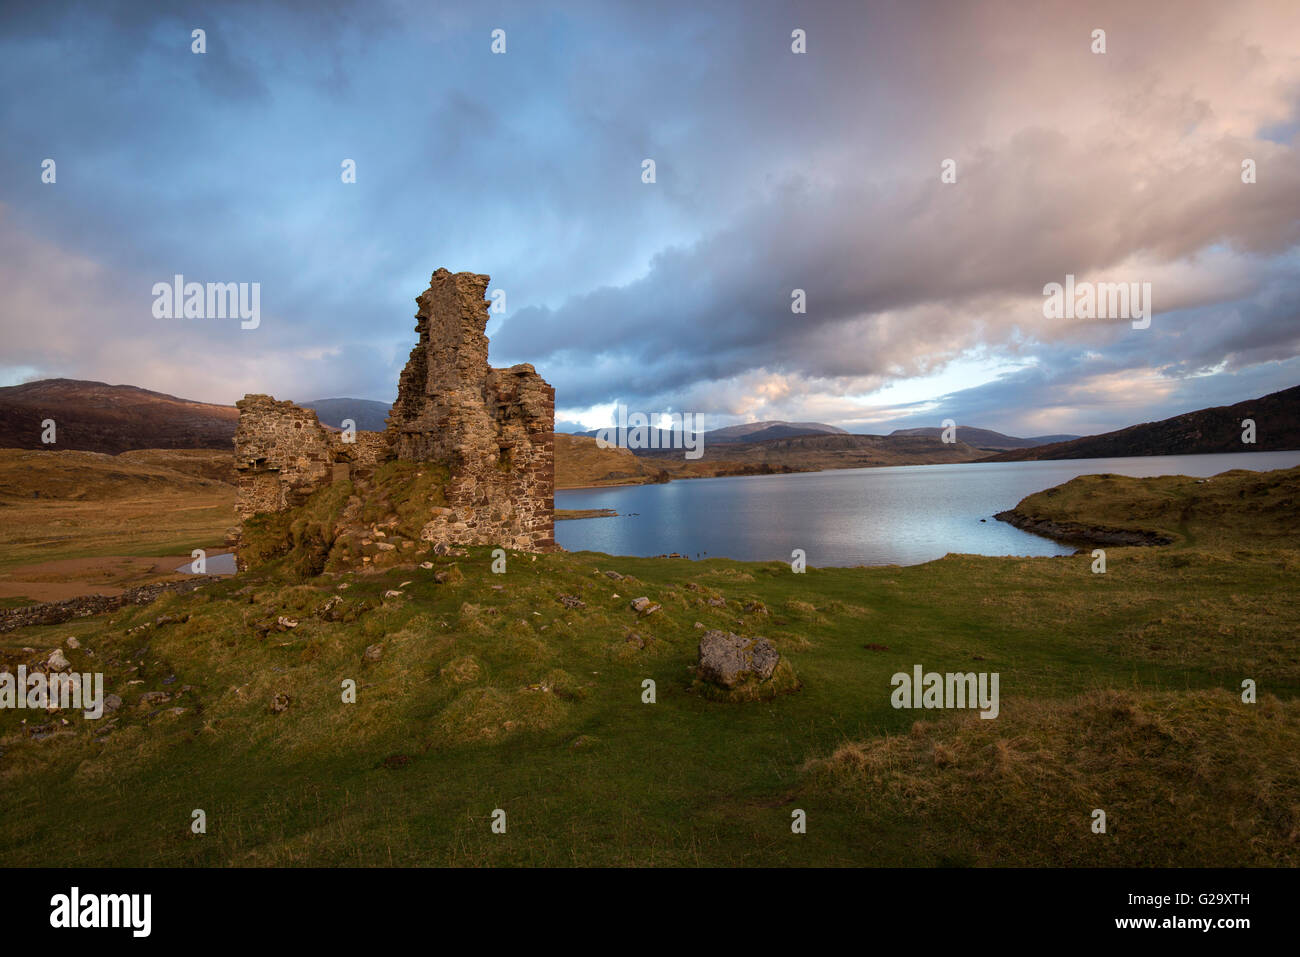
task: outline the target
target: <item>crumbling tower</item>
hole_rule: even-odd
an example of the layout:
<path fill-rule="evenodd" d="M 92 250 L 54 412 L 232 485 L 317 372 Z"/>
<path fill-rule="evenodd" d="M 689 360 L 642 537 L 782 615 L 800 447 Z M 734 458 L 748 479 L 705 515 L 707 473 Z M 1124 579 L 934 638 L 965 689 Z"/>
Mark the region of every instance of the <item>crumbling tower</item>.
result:
<path fill-rule="evenodd" d="M 431 506 L 420 539 L 450 545 L 494 545 L 524 551 L 554 551 L 554 390 L 527 364 L 492 370 L 487 362 L 488 275 L 437 270 L 428 289 L 417 298 L 417 342 L 404 369 L 385 432 L 357 432 L 351 441 L 319 424 L 314 412 L 264 395 L 247 395 L 238 404 L 240 419 L 234 442 L 239 491 L 236 508 L 239 518 L 296 507 L 318 489 L 342 478 L 359 482 L 358 495 L 375 467 L 391 459 L 446 464 L 451 477 L 444 491 L 446 506 Z"/>
<path fill-rule="evenodd" d="M 417 343 L 400 378 L 398 396 L 389 416 L 387 434 L 396 459 L 443 462 L 450 466 L 452 477 L 445 493 L 450 513 L 440 514 L 425 527 L 422 539 L 459 544 L 499 544 L 503 547 L 533 551 L 554 549 L 553 501 L 554 487 L 554 391 L 528 363 L 497 370 L 488 366 L 488 340 L 485 334 L 489 305 L 485 297 L 490 276 L 439 269 L 431 278 L 431 285 L 417 300 Z"/>

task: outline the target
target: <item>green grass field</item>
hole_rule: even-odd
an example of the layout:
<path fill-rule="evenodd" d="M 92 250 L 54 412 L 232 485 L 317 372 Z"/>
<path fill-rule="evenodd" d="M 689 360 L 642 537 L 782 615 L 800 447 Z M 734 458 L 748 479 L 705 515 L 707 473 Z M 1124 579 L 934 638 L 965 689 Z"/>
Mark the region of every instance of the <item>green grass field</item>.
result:
<path fill-rule="evenodd" d="M 418 566 L 290 580 L 287 559 L 183 597 L 97 619 L 0 635 L 5 666 L 33 662 L 74 635 L 83 647 L 65 652 L 79 671 L 102 671 L 123 708 L 97 722 L 0 710 L 0 865 L 1079 865 L 1295 865 L 1300 862 L 1300 674 L 1297 540 L 1261 533 L 1296 517 L 1290 473 L 1229 473 L 1204 486 L 1187 479 L 1124 480 L 1067 507 L 1077 488 L 1052 495 L 1054 518 L 1138 522 L 1152 494 L 1191 496 L 1175 510 L 1183 536 L 1168 548 L 1109 548 L 1107 573 L 1092 574 L 1090 555 L 1030 560 L 953 556 L 921 566 L 793 571 L 783 564 L 617 558 L 592 553 L 509 556 L 505 574 L 492 574 L 488 547 Z M 721 703 L 692 692 L 699 624 L 769 637 L 796 672 L 801 688 L 766 702 Z M 1001 716 L 988 722 L 972 712 L 894 710 L 890 676 L 919 664 L 927 670 L 999 672 Z M 1236 513 L 1197 507 L 1209 494 L 1244 503 Z M 628 602 L 645 594 L 663 609 L 639 620 Z M 1242 679 L 1258 683 L 1259 703 L 1241 702 Z M 206 812 L 207 834 L 191 833 L 192 810 Z M 791 833 L 793 810 L 807 812 L 807 833 Z M 341 702 L 343 680 L 357 682 L 357 703 Z M 1092 811 L 1106 811 L 1107 833 L 1092 833 Z M 506 811 L 507 833 L 492 833 L 493 810 Z M 656 703 L 642 703 L 644 679 L 656 682 Z M 139 703 L 144 692 L 168 692 L 171 700 Z M 566 609 L 558 595 L 577 595 L 586 607 Z M 38 722 L 57 734 L 38 740 L 29 732 Z M 274 696 L 288 695 L 288 709 L 272 713 Z M 277 631 L 281 615 L 299 624 Z"/>

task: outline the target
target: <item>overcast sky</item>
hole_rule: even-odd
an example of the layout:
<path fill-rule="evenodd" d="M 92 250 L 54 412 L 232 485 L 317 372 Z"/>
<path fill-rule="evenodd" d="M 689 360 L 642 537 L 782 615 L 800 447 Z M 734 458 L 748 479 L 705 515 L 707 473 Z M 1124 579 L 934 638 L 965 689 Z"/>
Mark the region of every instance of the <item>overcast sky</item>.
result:
<path fill-rule="evenodd" d="M 705 412 L 710 426 L 765 419 L 819 420 L 864 433 L 956 421 L 1022 435 L 1099 432 L 1300 384 L 1300 13 L 1294 1 L 766 3 L 303 3 L 4 4 L 0 12 L 0 386 L 56 375 L 128 384 L 224 404 L 253 391 L 299 400 L 345 395 L 390 401 L 413 340 L 414 300 L 437 267 L 490 273 L 508 308 L 488 324 L 493 365 L 531 362 L 556 387 L 559 427 L 605 425 L 615 401 L 644 412 Z M 1070 274 L 1082 281 L 1152 283 L 1153 320 L 1145 330 L 1118 319 L 1045 319 L 1043 287 Z M 261 283 L 261 321 L 156 318 L 152 286 L 180 274 L 188 281 Z M 807 313 L 791 312 L 794 288 L 806 291 Z M 192 53 L 192 30 L 205 30 L 206 53 Z M 356 183 L 341 182 L 343 160 L 356 161 Z M 793 30 L 805 30 L 807 53 L 791 51 Z M 505 30 L 506 53 L 492 53 L 493 29 Z M 955 160 L 956 183 L 941 182 L 943 160 Z M 1106 53 L 1092 53 L 1095 29 L 1105 30 Z M 643 183 L 643 159 L 655 160 L 655 183 Z M 55 183 L 42 182 L 43 160 L 55 160 Z M 1242 183 L 1245 159 L 1254 160 L 1256 183 Z"/>

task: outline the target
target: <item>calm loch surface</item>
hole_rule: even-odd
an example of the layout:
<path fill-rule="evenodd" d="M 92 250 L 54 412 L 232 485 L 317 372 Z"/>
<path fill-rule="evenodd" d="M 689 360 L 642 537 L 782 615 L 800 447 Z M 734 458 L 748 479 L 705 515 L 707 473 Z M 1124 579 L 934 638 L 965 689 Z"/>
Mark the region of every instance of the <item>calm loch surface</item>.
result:
<path fill-rule="evenodd" d="M 809 566 L 841 566 L 922 563 L 950 553 L 1027 556 L 1070 554 L 1073 550 L 992 519 L 995 513 L 1014 507 L 1023 497 L 1085 474 L 1112 473 L 1140 477 L 1177 474 L 1204 477 L 1239 468 L 1263 471 L 1300 465 L 1300 451 L 997 463 L 975 463 L 839 470 L 781 475 L 682 480 L 662 485 L 556 491 L 555 507 L 567 509 L 613 508 L 620 516 L 556 522 L 556 540 L 569 551 L 592 550 L 618 555 L 649 556 L 677 552 L 692 558 L 707 556 L 749 560 L 790 560 L 792 549 L 804 548 Z"/>

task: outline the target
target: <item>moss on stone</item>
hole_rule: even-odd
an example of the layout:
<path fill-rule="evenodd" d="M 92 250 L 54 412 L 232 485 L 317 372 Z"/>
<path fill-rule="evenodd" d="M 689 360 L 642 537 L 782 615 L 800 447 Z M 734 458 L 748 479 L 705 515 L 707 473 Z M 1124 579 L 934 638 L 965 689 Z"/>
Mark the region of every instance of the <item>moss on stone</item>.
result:
<path fill-rule="evenodd" d="M 776 665 L 770 679 L 762 680 L 753 675 L 737 684 L 734 688 L 726 689 L 698 677 L 692 684 L 692 689 L 701 696 L 715 701 L 736 703 L 769 700 L 781 694 L 791 693 L 800 690 L 801 684 L 788 660 L 783 657 Z"/>

